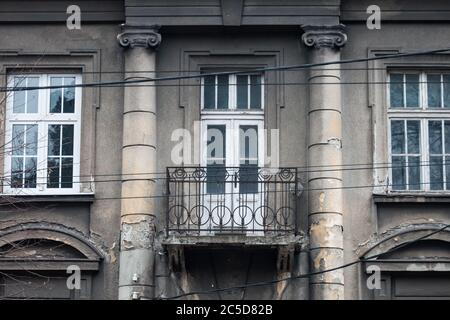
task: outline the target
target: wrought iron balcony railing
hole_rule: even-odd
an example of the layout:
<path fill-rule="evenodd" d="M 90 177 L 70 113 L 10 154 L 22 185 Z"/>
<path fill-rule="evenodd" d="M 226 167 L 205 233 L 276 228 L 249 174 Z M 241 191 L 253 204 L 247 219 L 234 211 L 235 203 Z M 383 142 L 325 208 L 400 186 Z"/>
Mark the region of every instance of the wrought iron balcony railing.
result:
<path fill-rule="evenodd" d="M 257 235 L 296 233 L 297 199 L 297 168 L 289 168 L 267 169 L 249 165 L 238 167 L 227 167 L 214 165 L 205 167 L 167 167 L 168 209 L 166 218 L 168 234 L 200 235 L 234 234 Z"/>

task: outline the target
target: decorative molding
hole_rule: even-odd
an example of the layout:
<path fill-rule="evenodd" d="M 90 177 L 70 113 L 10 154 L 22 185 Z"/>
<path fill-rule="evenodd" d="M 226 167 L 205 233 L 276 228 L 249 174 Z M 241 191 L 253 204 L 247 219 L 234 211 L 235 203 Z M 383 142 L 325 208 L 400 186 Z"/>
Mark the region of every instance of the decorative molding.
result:
<path fill-rule="evenodd" d="M 347 35 L 345 32 L 345 27 L 342 23 L 338 25 L 329 26 L 325 25 L 306 25 L 302 26 L 304 33 L 302 36 L 302 40 L 306 46 L 311 47 L 315 47 L 316 49 L 325 48 L 338 49 L 342 47 L 346 44 L 347 40 Z"/>
<path fill-rule="evenodd" d="M 156 25 L 150 26 L 132 26 L 124 24 L 122 27 L 122 33 L 117 36 L 117 40 L 122 47 L 127 48 L 141 47 L 156 50 L 159 46 L 161 42 L 162 38 L 159 32 L 160 26 Z"/>
<path fill-rule="evenodd" d="M 221 0 L 221 4 L 222 14 L 223 25 L 228 26 L 240 26 L 241 24 L 243 9 L 243 0 Z"/>
<path fill-rule="evenodd" d="M 95 48 L 79 48 L 44 51 L 15 48 L 7 48 L 5 49 L 0 49 L 0 73 L 7 74 L 11 70 L 47 70 L 46 73 L 50 70 L 67 69 L 75 69 L 79 70 L 83 76 L 83 82 L 90 83 L 100 81 L 102 68 L 101 49 Z M 104 89 L 100 87 L 91 87 L 92 94 L 83 94 L 82 103 L 82 127 L 83 133 L 82 137 L 81 150 L 87 155 L 80 167 L 81 175 L 90 176 L 95 174 L 95 163 L 94 158 L 96 147 L 96 109 L 100 109 L 102 104 L 102 93 Z M 82 194 L 87 191 L 92 194 L 92 182 L 83 182 L 81 185 Z M 6 86 L 6 76 L 0 80 L 0 84 Z M 3 171 L 3 159 L 0 159 L 0 175 Z M 0 115 L 0 120 L 2 120 L 4 115 Z"/>
<path fill-rule="evenodd" d="M 397 248 L 403 244 L 419 239 L 424 236 L 427 236 L 426 240 L 437 240 L 450 243 L 450 228 L 445 228 L 446 224 L 442 222 L 428 222 L 424 223 L 402 224 L 389 229 L 381 233 L 373 235 L 363 243 L 359 245 L 355 252 L 359 257 L 364 258 L 381 255 Z"/>
<path fill-rule="evenodd" d="M 83 255 L 87 259 L 91 261 L 99 261 L 107 256 L 92 239 L 88 238 L 81 231 L 60 224 L 41 221 L 43 222 L 26 222 L 0 229 L 0 247 L 19 241 L 29 239 L 43 239 L 57 241 L 75 249 Z"/>

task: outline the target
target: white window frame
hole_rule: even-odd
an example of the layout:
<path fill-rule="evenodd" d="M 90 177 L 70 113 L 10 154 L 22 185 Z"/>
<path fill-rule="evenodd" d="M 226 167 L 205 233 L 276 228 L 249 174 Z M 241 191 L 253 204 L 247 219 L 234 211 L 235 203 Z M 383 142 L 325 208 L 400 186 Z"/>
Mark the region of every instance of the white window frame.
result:
<path fill-rule="evenodd" d="M 258 167 L 263 167 L 264 163 L 264 148 L 265 144 L 264 135 L 264 120 L 263 116 L 248 117 L 244 117 L 237 115 L 226 118 L 220 117 L 220 115 L 209 115 L 202 118 L 201 127 L 202 134 L 201 135 L 200 149 L 201 155 L 200 166 L 207 166 L 207 152 L 206 148 L 207 134 L 207 129 L 208 125 L 224 125 L 226 129 L 225 164 L 226 167 L 239 167 L 240 163 L 239 128 L 240 125 L 257 126 L 258 130 Z"/>
<path fill-rule="evenodd" d="M 217 109 L 218 90 L 218 86 L 217 81 L 218 77 L 215 76 L 215 109 L 204 109 L 204 77 L 201 78 L 201 104 L 200 102 L 202 112 L 226 112 L 235 111 L 241 113 L 259 113 L 263 112 L 264 108 L 264 91 L 265 93 L 264 74 L 262 73 L 255 73 L 250 72 L 248 73 L 243 73 L 228 75 L 228 104 L 228 108 L 221 109 Z M 251 85 L 247 83 L 247 87 L 248 92 L 247 96 L 248 102 L 248 109 L 237 109 L 237 75 L 245 75 L 247 76 L 256 75 L 260 76 L 261 82 L 261 109 L 250 109 L 250 101 L 251 97 L 250 92 Z"/>
<path fill-rule="evenodd" d="M 387 92 L 386 96 L 387 110 L 387 118 L 388 130 L 387 141 L 389 161 L 389 180 L 388 191 L 395 193 L 405 193 L 409 194 L 414 193 L 450 193 L 450 189 L 446 189 L 446 174 L 444 168 L 443 175 L 443 190 L 431 190 L 430 175 L 429 164 L 429 146 L 428 121 L 433 120 L 450 121 L 450 108 L 444 108 L 443 96 L 444 98 L 442 75 L 446 74 L 450 75 L 450 71 L 398 69 L 388 72 L 387 79 Z M 407 185 L 407 189 L 403 190 L 394 189 L 392 186 L 393 176 L 392 168 L 391 123 L 392 120 L 419 120 L 421 132 L 420 137 L 420 164 L 421 180 L 420 182 L 421 190 L 409 190 L 409 185 Z M 391 74 L 401 74 L 419 74 L 419 108 L 414 108 L 402 107 L 390 108 L 390 78 Z M 441 108 L 428 108 L 427 83 L 427 74 L 441 74 Z M 406 102 L 406 86 L 403 87 L 403 98 Z M 407 169 L 405 174 L 408 175 Z M 444 144 L 444 140 L 441 142 Z M 445 149 L 443 154 L 445 155 Z"/>
<path fill-rule="evenodd" d="M 38 112 L 33 114 L 23 113 L 13 113 L 14 94 L 12 93 L 7 97 L 6 106 L 6 111 L 5 142 L 12 141 L 12 126 L 15 124 L 38 124 L 38 147 L 37 157 L 38 161 L 37 166 L 36 188 L 12 188 L 4 182 L 3 193 L 17 195 L 59 195 L 78 194 L 81 192 L 80 173 L 80 152 L 82 101 L 82 91 L 80 87 L 75 87 L 75 113 L 50 113 L 50 89 L 40 89 L 39 94 Z M 73 175 L 72 188 L 47 188 L 48 136 L 48 126 L 53 124 L 58 125 L 70 124 L 74 125 L 73 158 Z M 39 77 L 39 86 L 49 86 L 51 77 L 74 77 L 77 85 L 82 83 L 82 77 L 80 74 L 64 73 L 50 73 L 46 74 L 12 74 L 8 75 L 8 86 L 14 83 L 14 77 Z M 5 152 L 4 167 L 4 177 L 11 177 L 11 154 Z"/>

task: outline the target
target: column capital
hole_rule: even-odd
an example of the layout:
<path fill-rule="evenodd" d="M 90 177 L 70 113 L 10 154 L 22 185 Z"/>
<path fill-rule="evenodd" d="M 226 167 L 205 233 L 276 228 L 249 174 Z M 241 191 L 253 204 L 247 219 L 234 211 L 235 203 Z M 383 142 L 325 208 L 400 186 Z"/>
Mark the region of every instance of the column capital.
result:
<path fill-rule="evenodd" d="M 347 41 L 347 35 L 345 32 L 345 27 L 342 23 L 338 25 L 305 25 L 301 27 L 305 33 L 302 36 L 302 40 L 306 46 L 311 47 L 318 49 L 323 48 L 338 49 L 344 46 Z"/>
<path fill-rule="evenodd" d="M 159 47 L 162 38 L 159 32 L 160 26 L 156 25 L 150 26 L 132 26 L 124 24 L 122 26 L 122 32 L 117 37 L 118 42 L 122 47 L 127 48 L 141 47 L 155 50 Z"/>

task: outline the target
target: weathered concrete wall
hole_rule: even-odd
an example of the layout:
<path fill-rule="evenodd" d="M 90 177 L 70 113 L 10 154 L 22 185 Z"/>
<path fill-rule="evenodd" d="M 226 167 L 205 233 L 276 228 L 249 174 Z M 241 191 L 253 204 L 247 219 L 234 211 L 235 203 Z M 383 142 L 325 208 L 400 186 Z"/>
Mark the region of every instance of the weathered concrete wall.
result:
<path fill-rule="evenodd" d="M 96 175 L 95 196 L 98 200 L 92 202 L 68 202 L 34 203 L 23 210 L 14 210 L 10 207 L 4 208 L 0 218 L 0 227 L 7 227 L 15 223 L 36 222 L 60 224 L 81 233 L 98 247 L 105 255 L 99 271 L 93 276 L 92 297 L 98 299 L 117 299 L 119 234 L 120 226 L 120 182 L 116 182 L 121 169 L 122 116 L 123 108 L 123 95 L 122 90 L 112 87 L 98 90 L 84 89 L 83 99 L 81 170 L 85 182 L 91 180 L 91 176 Z M 37 25 L 2 25 L 0 35 L 0 63 L 4 72 L 4 64 L 17 63 L 37 63 L 50 69 L 56 65 L 63 67 L 78 60 L 80 66 L 88 66 L 83 78 L 83 82 L 122 80 L 123 61 L 122 50 L 117 44 L 116 37 L 120 30 L 119 26 L 115 23 L 109 25 L 101 24 L 83 24 L 81 30 L 69 31 L 64 24 L 48 25 L 41 23 Z M 7 76 L 2 74 L 2 86 Z M 112 176 L 101 176 L 109 173 Z"/>
<path fill-rule="evenodd" d="M 307 59 L 306 49 L 300 43 L 299 32 L 225 32 L 189 33 L 185 34 L 167 33 L 162 28 L 161 32 L 163 39 L 157 54 L 157 68 L 159 76 L 179 75 L 172 70 L 187 70 L 200 71 L 201 66 L 206 64 L 236 66 L 249 64 L 288 65 L 306 63 Z M 276 256 L 270 248 L 256 250 L 224 246 L 220 250 L 214 249 L 186 250 L 184 254 L 186 261 L 186 273 L 172 272 L 170 278 L 165 280 L 167 289 L 159 288 L 166 296 L 185 291 L 212 289 L 211 285 L 223 287 L 244 282 L 270 281 L 277 278 L 276 263 Z M 267 72 L 265 115 L 265 123 L 268 128 L 280 129 L 280 166 L 305 166 L 307 161 L 306 155 L 308 91 L 305 85 L 309 73 L 286 71 L 282 76 L 285 83 L 292 83 L 283 88 L 273 73 Z M 173 130 L 183 128 L 191 130 L 194 122 L 200 120 L 200 86 L 193 80 L 194 85 L 187 88 L 177 86 L 178 82 L 173 81 L 159 87 L 157 92 L 158 142 L 157 172 L 164 172 L 167 166 L 175 166 L 171 158 L 171 152 L 176 143 L 170 140 Z M 308 286 L 308 281 L 298 281 L 294 285 L 298 287 L 269 286 L 246 290 L 245 298 L 265 298 L 304 299 Z M 158 231 L 160 236 L 164 235 L 165 230 L 166 198 L 157 199 Z M 307 223 L 307 196 L 305 192 L 299 199 L 299 216 L 300 230 L 306 233 Z M 243 293 L 242 289 L 232 293 L 222 293 L 221 298 L 239 298 Z M 165 179 L 160 179 L 158 183 L 157 195 L 163 195 L 166 191 Z M 167 259 L 163 259 L 167 265 L 156 267 L 157 277 L 170 269 Z M 302 184 L 306 184 L 306 173 L 300 172 Z M 219 296 L 212 294 L 201 298 L 218 298 Z M 308 264 L 304 256 L 302 262 L 302 268 Z M 253 262 L 248 261 L 251 255 Z M 217 269 L 213 272 L 214 264 Z"/>
<path fill-rule="evenodd" d="M 102 299 L 116 299 L 118 289 L 118 260 L 121 186 L 116 175 L 121 172 L 123 90 L 116 87 L 98 89 L 85 89 L 83 98 L 82 173 L 88 175 L 100 175 L 95 186 L 95 202 L 46 203 L 27 208 L 24 212 L 5 209 L 0 218 L 0 229 L 26 222 L 54 223 L 76 230 L 92 241 L 105 255 L 100 270 L 93 278 L 92 297 Z M 203 63 L 237 65 L 257 60 L 257 64 L 268 66 L 302 64 L 308 61 L 299 26 L 271 32 L 266 28 L 260 32 L 247 29 L 228 31 L 220 29 L 191 29 L 189 33 L 176 33 L 177 27 L 165 30 L 163 25 L 161 32 L 163 39 L 156 57 L 156 67 L 159 76 L 179 75 L 178 69 L 198 71 Z M 80 31 L 70 31 L 62 24 L 41 24 L 1 25 L 0 40 L 0 65 L 23 62 L 29 64 L 42 56 L 41 64 L 48 67 L 63 66 L 73 61 L 93 72 L 85 74 L 85 81 L 123 81 L 123 51 L 116 42 L 116 37 L 121 31 L 117 24 L 83 24 Z M 365 169 L 354 171 L 343 171 L 344 255 L 345 262 L 353 261 L 384 235 L 403 230 L 415 223 L 448 223 L 448 203 L 373 203 L 373 171 Z M 180 286 L 194 290 L 220 286 L 275 279 L 276 275 L 276 256 L 271 250 L 217 249 L 186 250 L 186 273 L 171 272 L 166 256 L 157 268 L 157 275 L 168 273 L 171 278 L 167 293 L 178 292 Z M 283 71 L 275 83 L 267 85 L 266 127 L 280 129 L 280 165 L 304 167 L 307 163 L 308 125 L 307 121 L 309 93 L 307 86 L 308 71 Z M 341 71 L 342 91 L 342 164 L 372 164 L 374 143 L 373 116 L 375 106 L 369 106 L 369 91 L 385 84 L 369 85 L 368 63 L 346 65 Z M 200 86 L 180 87 L 175 80 L 157 88 L 157 148 L 156 170 L 159 174 L 154 195 L 160 197 L 154 202 L 158 235 L 164 234 L 166 209 L 164 172 L 168 165 L 175 165 L 171 160 L 171 152 L 175 143 L 170 140 L 173 129 L 189 128 L 199 118 Z M 357 12 L 358 17 L 348 15 L 347 28 L 348 42 L 341 52 L 342 59 L 367 57 L 370 49 L 410 51 L 445 47 L 450 33 L 448 23 L 405 22 L 401 24 L 382 22 L 381 30 L 368 30 L 364 21 L 359 22 L 362 12 Z M 365 288 L 366 276 L 360 265 L 345 268 L 345 299 L 372 298 L 373 294 Z M 441 244 L 429 247 L 421 247 L 396 253 L 389 257 L 448 256 L 445 246 Z M 299 214 L 300 230 L 307 232 L 307 193 L 300 197 Z M 269 286 L 260 291 L 252 289 L 246 291 L 245 298 L 272 298 L 278 289 Z M 283 298 L 306 298 L 303 293 L 307 283 L 302 282 L 296 290 L 286 289 Z M 157 243 L 156 254 L 164 257 L 165 253 Z M 241 297 L 242 291 L 221 297 Z M 302 172 L 301 178 L 306 189 L 306 174 Z M 410 12 L 405 20 L 412 20 L 415 12 Z M 279 86 L 279 78 L 287 85 Z M 201 298 L 218 298 L 213 295 Z M 0 83 L 5 84 L 5 74 Z M 444 61 L 448 55 L 440 55 Z M 393 20 L 402 18 L 391 16 Z"/>
<path fill-rule="evenodd" d="M 358 258 L 358 247 L 362 245 L 372 236 L 389 228 L 421 222 L 425 220 L 433 219 L 437 222 L 450 223 L 448 216 L 444 217 L 444 212 L 448 211 L 448 204 L 428 204 L 424 203 L 408 204 L 382 204 L 377 207 L 373 204 L 372 187 L 344 189 L 344 216 L 345 260 L 348 262 Z M 369 49 L 398 49 L 404 51 L 427 50 L 446 47 L 447 39 L 450 34 L 449 24 L 441 23 L 409 23 L 395 24 L 382 21 L 381 30 L 368 30 L 365 23 L 347 23 L 347 29 L 349 41 L 342 51 L 342 59 L 347 59 L 367 57 Z M 364 70 L 369 64 L 359 63 L 346 66 L 355 70 L 342 70 L 343 128 L 343 164 L 372 164 L 373 144 L 372 109 L 368 107 L 369 99 L 368 71 Z M 371 294 L 365 286 L 365 274 L 360 271 L 358 266 L 353 266 L 345 269 L 345 293 L 347 299 L 368 298 Z M 370 186 L 374 184 L 373 177 L 373 170 L 367 170 L 343 171 L 345 186 Z M 374 88 L 381 86 L 384 84 L 375 84 Z M 344 84 L 350 81 L 354 84 Z M 377 137 L 383 139 L 388 137 Z"/>

